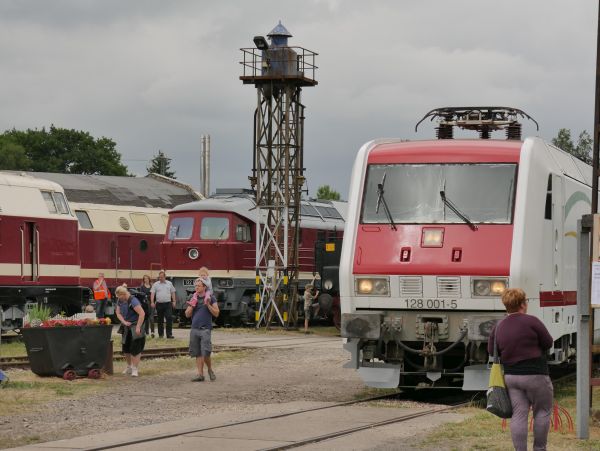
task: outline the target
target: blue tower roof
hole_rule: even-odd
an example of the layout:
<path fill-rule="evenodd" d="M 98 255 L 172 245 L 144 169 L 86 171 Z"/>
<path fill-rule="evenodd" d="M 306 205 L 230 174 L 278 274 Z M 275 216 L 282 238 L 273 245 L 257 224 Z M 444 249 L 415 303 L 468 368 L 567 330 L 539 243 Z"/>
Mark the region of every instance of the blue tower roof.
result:
<path fill-rule="evenodd" d="M 281 21 L 279 21 L 278 25 L 269 32 L 267 36 L 271 38 L 272 37 L 292 37 L 291 33 L 287 30 L 285 26 L 282 25 Z"/>

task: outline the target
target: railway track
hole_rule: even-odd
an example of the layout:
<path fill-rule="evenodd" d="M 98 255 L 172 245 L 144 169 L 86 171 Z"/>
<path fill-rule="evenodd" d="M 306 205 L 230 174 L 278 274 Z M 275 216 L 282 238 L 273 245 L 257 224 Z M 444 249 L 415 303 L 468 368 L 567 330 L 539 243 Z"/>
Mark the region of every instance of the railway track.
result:
<path fill-rule="evenodd" d="M 142 360 L 156 359 L 161 358 L 173 358 L 188 355 L 189 351 L 189 347 L 156 348 L 145 350 L 142 354 Z M 0 370 L 15 369 L 25 369 L 29 368 L 29 361 L 27 356 L 17 356 L 13 357 L 0 357 Z M 213 352 L 216 353 L 226 351 L 234 352 L 243 350 L 248 348 L 241 347 L 221 346 L 213 346 Z M 113 360 L 122 360 L 124 357 L 120 351 L 113 351 Z"/>
<path fill-rule="evenodd" d="M 212 433 L 226 431 L 233 434 L 236 427 L 251 424 L 255 424 L 258 428 L 262 422 L 264 426 L 284 418 L 289 418 L 292 422 L 300 420 L 293 418 L 302 415 L 319 412 L 371 402 L 385 400 L 421 400 L 422 396 L 414 394 L 394 393 L 338 403 L 331 405 L 297 410 L 292 412 L 239 421 L 226 424 L 153 435 L 148 437 L 131 439 L 95 447 L 86 448 L 86 451 L 97 451 L 122 448 L 134 445 L 160 441 L 192 434 L 210 431 Z M 381 421 L 363 422 L 360 426 L 339 430 L 325 434 L 310 437 L 270 448 L 265 448 L 264 451 L 270 451 L 292 449 L 348 435 L 365 430 L 403 422 L 413 419 L 472 405 L 472 399 L 463 392 L 458 393 L 452 390 L 452 394 L 443 398 L 438 398 L 435 402 L 444 404 L 448 401 L 449 405 L 437 405 L 432 408 L 397 416 L 393 418 Z"/>

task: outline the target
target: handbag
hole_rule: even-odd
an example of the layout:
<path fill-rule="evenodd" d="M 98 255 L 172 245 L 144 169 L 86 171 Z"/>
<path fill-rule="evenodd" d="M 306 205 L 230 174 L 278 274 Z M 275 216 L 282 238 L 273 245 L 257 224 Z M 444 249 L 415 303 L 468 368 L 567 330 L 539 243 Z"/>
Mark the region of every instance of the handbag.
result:
<path fill-rule="evenodd" d="M 145 330 L 143 324 L 140 330 L 140 334 L 137 334 L 136 329 L 136 324 L 134 323 L 132 323 L 130 327 L 129 327 L 131 331 L 132 340 L 135 340 L 146 337 L 145 336 Z"/>
<path fill-rule="evenodd" d="M 487 397 L 486 410 L 491 413 L 501 418 L 506 419 L 512 417 L 512 406 L 508 391 L 505 384 L 503 367 L 498 356 L 497 342 L 496 338 L 498 327 L 500 323 L 499 322 L 495 329 L 494 338 L 494 347 L 493 360 L 487 392 Z"/>

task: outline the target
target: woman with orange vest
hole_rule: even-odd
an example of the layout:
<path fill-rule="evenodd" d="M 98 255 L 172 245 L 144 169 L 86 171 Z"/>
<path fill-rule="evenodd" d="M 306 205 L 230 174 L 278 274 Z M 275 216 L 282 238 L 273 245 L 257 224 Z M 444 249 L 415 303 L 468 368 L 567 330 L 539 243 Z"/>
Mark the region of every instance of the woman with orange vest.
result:
<path fill-rule="evenodd" d="M 110 292 L 104 279 L 104 273 L 99 273 L 98 278 L 93 285 L 94 298 L 96 302 L 96 314 L 97 318 L 104 318 L 107 300 L 111 298 Z"/>

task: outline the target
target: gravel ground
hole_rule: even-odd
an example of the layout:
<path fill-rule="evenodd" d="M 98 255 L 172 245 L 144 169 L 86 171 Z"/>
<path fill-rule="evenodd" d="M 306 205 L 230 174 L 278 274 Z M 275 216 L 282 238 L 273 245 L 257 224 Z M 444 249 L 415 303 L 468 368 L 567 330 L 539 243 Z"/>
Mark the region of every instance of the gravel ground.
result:
<path fill-rule="evenodd" d="M 47 404 L 35 406 L 27 413 L 9 417 L 0 417 L 0 449 L 7 438 L 24 443 L 28 441 L 47 441 L 91 434 L 107 430 L 123 429 L 131 425 L 144 425 L 210 414 L 214 412 L 242 414 L 252 416 L 283 412 L 323 402 L 335 402 L 352 399 L 365 389 L 355 372 L 341 368 L 347 357 L 342 349 L 323 349 L 314 353 L 305 348 L 285 349 L 254 349 L 244 357 L 214 365 L 218 381 L 190 382 L 193 373 L 189 371 L 176 371 L 156 376 L 144 376 L 142 361 L 140 377 L 136 379 L 118 374 L 109 378 L 113 385 L 98 393 L 81 399 L 58 399 Z"/>

